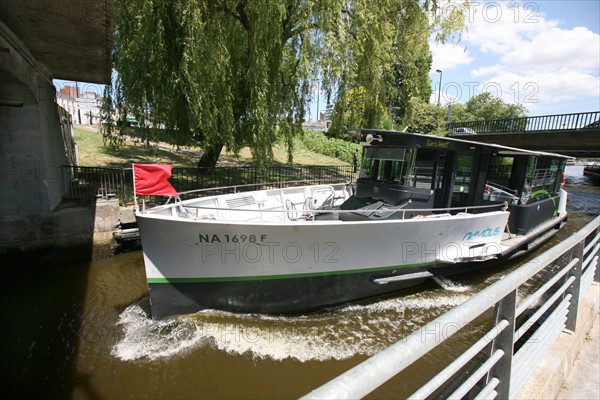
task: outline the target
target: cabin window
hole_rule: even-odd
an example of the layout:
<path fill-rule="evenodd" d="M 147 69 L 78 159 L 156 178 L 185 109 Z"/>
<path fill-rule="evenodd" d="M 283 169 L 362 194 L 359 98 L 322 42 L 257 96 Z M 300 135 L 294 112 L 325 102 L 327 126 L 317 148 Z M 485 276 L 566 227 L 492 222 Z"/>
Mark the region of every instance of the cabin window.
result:
<path fill-rule="evenodd" d="M 455 180 L 455 185 L 460 185 L 459 192 L 464 193 L 469 193 L 469 189 L 471 180 L 472 172 L 473 156 L 469 155 L 458 155 Z"/>
<path fill-rule="evenodd" d="M 487 174 L 485 188 L 483 195 L 483 199 L 487 201 L 498 202 L 506 202 L 509 204 L 517 204 L 519 200 L 518 194 L 519 190 L 513 188 L 516 186 L 520 188 L 522 185 L 522 174 L 515 173 L 515 167 L 519 164 L 523 164 L 515 162 L 515 157 L 511 156 L 496 156 L 491 158 Z M 521 182 L 517 184 L 513 181 L 520 180 Z"/>
<path fill-rule="evenodd" d="M 405 184 L 404 179 L 412 151 L 405 148 L 380 148 L 368 147 L 365 151 L 362 162 L 359 178 L 367 179 L 391 183 Z"/>
<path fill-rule="evenodd" d="M 498 185 L 505 187 L 509 187 L 511 182 L 512 170 L 514 159 L 513 157 L 501 156 L 491 158 L 489 166 L 487 175 L 487 179 L 490 183 Z"/>
<path fill-rule="evenodd" d="M 426 149 L 417 149 L 414 161 L 408 170 L 404 180 L 406 186 L 411 186 L 422 189 L 433 189 L 433 182 L 435 159 L 435 151 Z"/>
<path fill-rule="evenodd" d="M 561 160 L 547 157 L 540 157 L 535 164 L 535 166 L 526 180 L 528 184 L 527 190 L 527 194 L 523 200 L 527 200 L 527 203 L 546 198 L 551 195 L 555 195 L 560 190 L 560 181 L 562 177 L 562 172 L 563 168 Z"/>
<path fill-rule="evenodd" d="M 457 161 L 452 192 L 452 196 L 451 207 L 461 207 L 469 204 L 469 195 L 473 172 L 473 156 L 462 154 L 457 156 Z"/>

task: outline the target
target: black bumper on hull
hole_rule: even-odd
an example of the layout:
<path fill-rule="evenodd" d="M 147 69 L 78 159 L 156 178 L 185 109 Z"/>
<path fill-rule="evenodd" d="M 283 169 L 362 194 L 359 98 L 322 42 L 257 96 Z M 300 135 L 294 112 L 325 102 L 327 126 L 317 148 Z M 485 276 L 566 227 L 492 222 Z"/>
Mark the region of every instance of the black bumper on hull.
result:
<path fill-rule="evenodd" d="M 391 270 L 374 273 L 363 273 L 284 279 L 224 282 L 158 283 L 149 283 L 150 299 L 153 319 L 161 319 L 171 315 L 193 313 L 203 309 L 215 309 L 234 312 L 276 314 L 295 314 L 312 311 L 325 307 L 393 292 L 418 285 L 424 282 L 427 278 L 414 279 L 386 284 L 377 284 L 372 280 L 384 276 L 395 276 L 399 271 Z M 411 273 L 428 270 L 425 268 L 411 269 Z"/>

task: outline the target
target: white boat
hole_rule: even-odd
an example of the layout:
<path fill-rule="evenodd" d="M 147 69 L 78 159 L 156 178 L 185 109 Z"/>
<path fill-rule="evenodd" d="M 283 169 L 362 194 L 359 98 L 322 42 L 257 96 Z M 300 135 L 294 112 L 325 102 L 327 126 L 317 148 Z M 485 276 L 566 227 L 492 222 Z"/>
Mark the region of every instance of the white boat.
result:
<path fill-rule="evenodd" d="M 464 140 L 390 131 L 361 130 L 362 163 L 356 184 L 340 183 L 269 189 L 179 200 L 135 212 L 142 243 L 152 314 L 156 318 L 208 309 L 263 313 L 298 313 L 396 291 L 420 284 L 431 277 L 458 273 L 499 262 L 531 249 L 557 231 L 566 219 L 566 192 L 561 189 L 561 180 L 568 157 Z"/>

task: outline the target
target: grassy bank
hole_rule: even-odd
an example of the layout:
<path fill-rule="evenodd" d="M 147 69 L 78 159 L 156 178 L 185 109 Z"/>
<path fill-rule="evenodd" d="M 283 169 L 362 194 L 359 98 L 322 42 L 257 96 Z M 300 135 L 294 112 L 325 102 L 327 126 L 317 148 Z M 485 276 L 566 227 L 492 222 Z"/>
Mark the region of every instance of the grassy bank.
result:
<path fill-rule="evenodd" d="M 195 166 L 202 153 L 202 148 L 196 147 L 182 148 L 178 150 L 173 146 L 165 143 L 153 143 L 149 148 L 137 140 L 125 140 L 122 146 L 115 148 L 104 144 L 103 137 L 95 128 L 87 127 L 75 127 L 74 131 L 79 157 L 79 165 L 84 166 L 128 167 L 133 163 L 164 163 L 179 167 L 186 167 Z M 304 144 L 301 138 L 297 138 L 294 144 L 294 165 L 348 165 L 348 163 L 335 158 L 324 155 L 308 149 Z M 252 160 L 250 149 L 244 148 L 236 155 L 226 151 L 222 152 L 218 165 L 223 166 L 246 165 L 251 164 Z M 275 145 L 273 149 L 275 164 L 287 164 L 287 150 L 281 146 Z M 311 133 L 313 140 L 315 135 Z"/>

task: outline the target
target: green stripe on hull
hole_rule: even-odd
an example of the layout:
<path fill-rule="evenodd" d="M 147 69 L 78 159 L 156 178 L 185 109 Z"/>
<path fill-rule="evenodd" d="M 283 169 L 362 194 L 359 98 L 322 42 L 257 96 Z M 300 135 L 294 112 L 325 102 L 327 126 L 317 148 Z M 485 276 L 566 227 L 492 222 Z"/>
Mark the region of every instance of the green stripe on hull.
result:
<path fill-rule="evenodd" d="M 375 268 L 359 269 L 343 271 L 337 271 L 313 273 L 301 274 L 285 274 L 279 275 L 257 276 L 223 277 L 191 278 L 148 278 L 147 283 L 190 283 L 213 282 L 229 282 L 250 281 L 271 280 L 286 279 L 305 278 L 335 275 L 346 275 L 360 273 L 384 271 L 392 269 L 402 269 L 422 267 L 435 264 L 434 262 L 425 262 L 427 263 L 410 264 L 399 266 L 392 266 Z"/>

